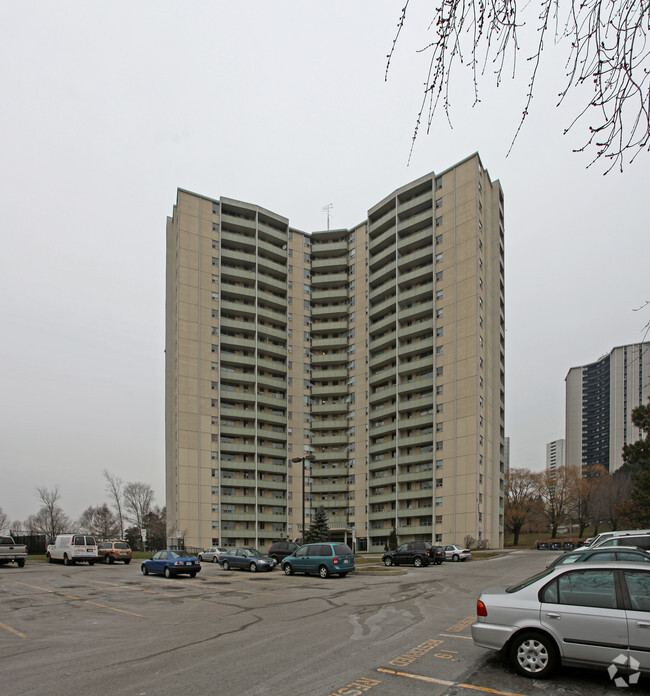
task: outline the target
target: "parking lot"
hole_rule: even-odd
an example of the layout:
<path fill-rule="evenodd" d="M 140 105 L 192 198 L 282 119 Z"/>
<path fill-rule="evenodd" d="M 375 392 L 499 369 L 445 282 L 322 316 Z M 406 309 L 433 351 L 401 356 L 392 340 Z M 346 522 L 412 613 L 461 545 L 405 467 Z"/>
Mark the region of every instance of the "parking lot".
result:
<path fill-rule="evenodd" d="M 370 574 L 358 572 L 345 577 L 286 576 L 278 570 L 268 573 L 229 572 L 206 562 L 196 579 L 140 575 L 140 563 L 73 567 L 28 561 L 26 568 L 0 567 L 0 664 L 4 682 L 17 694 L 130 694 L 265 694 L 269 693 L 329 695 L 456 694 L 607 694 L 617 692 L 606 672 L 562 668 L 551 681 L 528 680 L 515 674 L 500 655 L 474 646 L 470 634 L 478 593 L 489 586 L 510 584 L 541 569 L 555 556 L 550 552 L 513 552 L 490 559 Z M 650 684 L 642 679 L 631 691 L 645 694 Z"/>

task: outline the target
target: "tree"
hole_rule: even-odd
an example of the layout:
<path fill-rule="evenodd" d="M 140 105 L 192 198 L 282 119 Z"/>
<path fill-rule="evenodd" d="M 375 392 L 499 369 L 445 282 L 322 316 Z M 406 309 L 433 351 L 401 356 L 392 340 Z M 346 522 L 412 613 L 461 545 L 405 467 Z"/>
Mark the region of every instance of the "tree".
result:
<path fill-rule="evenodd" d="M 166 508 L 155 507 L 144 516 L 144 526 L 147 535 L 146 544 L 147 548 L 152 549 L 164 549 L 167 544 L 166 513 Z"/>
<path fill-rule="evenodd" d="M 632 477 L 633 486 L 630 498 L 629 517 L 638 525 L 650 525 L 650 402 L 646 405 L 641 405 L 632 410 L 632 423 L 640 429 L 642 435 L 639 441 L 623 446 L 623 458 L 624 464 L 621 469 L 629 473 Z"/>
<path fill-rule="evenodd" d="M 423 24 L 429 32 L 419 52 L 428 52 L 430 59 L 422 99 L 413 134 L 411 151 L 424 117 L 429 132 L 438 107 L 442 108 L 451 125 L 450 84 L 457 84 L 456 67 L 465 68 L 471 81 L 475 104 L 479 102 L 479 84 L 491 64 L 497 87 L 510 70 L 515 78 L 517 70 L 517 53 L 527 40 L 531 42 L 526 62 L 528 84 L 519 125 L 514 135 L 512 147 L 530 110 L 544 49 L 560 50 L 566 48 L 563 63 L 567 67 L 559 94 L 558 107 L 570 92 L 584 101 L 564 133 L 588 117 L 593 123 L 588 126 L 585 144 L 576 151 L 595 150 L 593 162 L 603 156 L 610 161 L 607 172 L 618 165 L 622 171 L 624 158 L 630 155 L 632 160 L 650 144 L 650 72 L 648 42 L 650 15 L 650 0 L 535 0 L 526 3 L 515 0 L 446 0 L 432 6 L 431 21 Z M 401 32 L 405 25 L 409 1 L 405 1 L 385 67 L 387 78 Z M 529 31 L 529 36 L 519 37 Z"/>
<path fill-rule="evenodd" d="M 8 530 L 10 526 L 9 516 L 0 508 L 0 532 Z"/>
<path fill-rule="evenodd" d="M 35 489 L 38 497 L 43 505 L 35 515 L 31 515 L 25 522 L 26 529 L 33 532 L 44 534 L 50 542 L 53 542 L 56 536 L 68 530 L 71 525 L 71 521 L 59 505 L 60 493 L 57 485 L 52 489 L 48 489 L 44 487 L 38 487 Z"/>
<path fill-rule="evenodd" d="M 396 550 L 398 546 L 398 538 L 395 526 L 394 525 L 388 538 L 387 546 L 387 550 Z"/>
<path fill-rule="evenodd" d="M 592 517 L 592 505 L 595 489 L 595 485 L 593 479 L 588 475 L 584 477 L 579 469 L 569 469 L 569 496 L 567 510 L 569 520 L 574 524 L 578 526 L 579 532 L 578 537 L 583 538 L 586 527 L 591 523 Z"/>
<path fill-rule="evenodd" d="M 123 483 L 120 478 L 109 473 L 107 469 L 104 469 L 103 474 L 106 481 L 106 492 L 110 495 L 115 512 L 117 521 L 119 525 L 119 536 L 124 539 L 124 531 L 123 496 Z"/>
<path fill-rule="evenodd" d="M 514 535 L 513 545 L 518 546 L 521 529 L 527 522 L 538 498 L 539 476 L 528 469 L 511 468 L 505 477 L 505 484 L 504 493 L 505 497 L 504 510 L 504 524 Z"/>
<path fill-rule="evenodd" d="M 553 539 L 557 537 L 558 527 L 567 520 L 571 491 L 571 482 L 575 472 L 569 467 L 559 467 L 553 472 L 544 472 L 540 479 L 539 494 L 544 506 L 544 514 Z"/>
<path fill-rule="evenodd" d="M 154 492 L 150 485 L 142 482 L 130 482 L 125 485 L 123 490 L 124 504 L 127 516 L 137 527 L 144 528 L 144 518 L 149 513 L 154 497 Z"/>
<path fill-rule="evenodd" d="M 330 533 L 328 522 L 328 517 L 326 512 L 324 506 L 319 506 L 316 511 L 305 536 L 305 543 L 324 542 L 329 541 Z"/>
<path fill-rule="evenodd" d="M 86 532 L 101 539 L 110 539 L 119 535 L 121 530 L 116 518 L 106 503 L 97 507 L 90 506 L 83 512 L 79 519 L 78 524 L 80 531 Z"/>

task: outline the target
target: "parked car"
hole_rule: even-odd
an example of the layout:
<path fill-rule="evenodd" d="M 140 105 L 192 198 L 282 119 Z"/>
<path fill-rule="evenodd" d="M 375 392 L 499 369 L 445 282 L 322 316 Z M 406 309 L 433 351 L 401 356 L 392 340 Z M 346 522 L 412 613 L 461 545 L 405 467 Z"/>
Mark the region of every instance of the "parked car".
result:
<path fill-rule="evenodd" d="M 279 540 L 272 543 L 271 547 L 269 549 L 268 554 L 270 557 L 275 559 L 278 564 L 287 556 L 290 555 L 299 548 L 299 544 L 286 540 Z"/>
<path fill-rule="evenodd" d="M 622 561 L 646 563 L 650 561 L 650 554 L 636 547 L 628 547 L 618 546 L 615 548 L 606 547 L 590 548 L 582 548 L 562 554 L 546 567 L 550 568 L 573 563 L 590 562 L 601 562 Z"/>
<path fill-rule="evenodd" d="M 28 553 L 26 545 L 16 544 L 11 536 L 0 536 L 0 565 L 6 564 L 14 561 L 18 567 L 24 567 Z"/>
<path fill-rule="evenodd" d="M 219 559 L 219 563 L 225 571 L 231 568 L 247 569 L 252 572 L 256 572 L 259 570 L 271 571 L 277 564 L 275 560 L 263 555 L 258 549 L 247 547 L 243 547 L 230 550 L 222 554 Z"/>
<path fill-rule="evenodd" d="M 543 571 L 516 585 L 503 589 L 489 589 L 481 594 L 477 603 L 477 621 L 470 627 L 475 645 L 505 652 L 518 673 L 526 677 L 547 678 L 560 663 L 586 667 L 608 667 L 625 657 L 629 666 L 638 663 L 641 671 L 650 672 L 650 567 L 646 564 L 617 562 L 557 566 Z"/>
<path fill-rule="evenodd" d="M 194 578 L 201 569 L 200 562 L 195 555 L 183 550 L 175 550 L 167 549 L 156 552 L 151 558 L 144 561 L 141 566 L 141 571 L 143 575 L 154 574 L 162 574 L 167 578 L 174 577 L 181 574 L 187 574 Z"/>
<path fill-rule="evenodd" d="M 73 534 L 62 534 L 56 536 L 54 544 L 47 545 L 46 556 L 49 563 L 55 560 L 62 560 L 65 565 L 73 565 L 77 562 L 82 561 L 88 562 L 89 565 L 93 565 L 98 557 L 98 553 L 96 541 L 93 535 Z"/>
<path fill-rule="evenodd" d="M 209 547 L 198 553 L 198 558 L 200 562 L 206 561 L 216 563 L 218 563 L 220 555 L 227 552 L 226 548 L 214 547 Z"/>
<path fill-rule="evenodd" d="M 427 566 L 431 563 L 437 564 L 441 564 L 444 558 L 442 547 L 435 546 L 430 543 L 422 541 L 414 541 L 401 544 L 396 550 L 386 552 L 382 557 L 382 562 L 387 566 L 405 564 L 412 564 L 418 567 Z"/>
<path fill-rule="evenodd" d="M 621 536 L 640 535 L 650 535 L 650 530 L 618 530 L 614 531 L 610 531 L 602 532 L 593 538 L 591 540 L 589 545 L 595 547 L 612 538 Z"/>
<path fill-rule="evenodd" d="M 351 548 L 347 544 L 339 542 L 324 543 L 320 542 L 306 544 L 302 546 L 293 553 L 283 559 L 281 566 L 286 575 L 291 575 L 295 572 L 302 572 L 306 574 L 317 573 L 323 578 L 327 578 L 331 574 L 337 574 L 341 577 L 345 577 L 350 572 L 355 570 L 354 561 L 354 555 Z"/>
<path fill-rule="evenodd" d="M 98 560 L 102 560 L 108 564 L 112 564 L 116 561 L 123 561 L 126 566 L 131 562 L 132 556 L 132 551 L 129 545 L 124 541 L 104 541 L 102 542 L 98 542 L 97 546 Z"/>
<path fill-rule="evenodd" d="M 471 559 L 471 554 L 470 550 L 461 546 L 452 544 L 444 546 L 445 560 L 454 562 L 463 561 Z"/>
<path fill-rule="evenodd" d="M 594 542 L 590 548 L 603 548 L 623 546 L 631 546 L 638 547 L 644 550 L 650 550 L 650 534 L 639 534 L 637 535 L 621 535 Z"/>

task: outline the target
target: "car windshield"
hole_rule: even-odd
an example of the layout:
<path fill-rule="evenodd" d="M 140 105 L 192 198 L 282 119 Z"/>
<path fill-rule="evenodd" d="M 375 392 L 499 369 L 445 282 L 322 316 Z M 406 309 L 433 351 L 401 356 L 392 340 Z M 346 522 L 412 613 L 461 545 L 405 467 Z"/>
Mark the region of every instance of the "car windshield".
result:
<path fill-rule="evenodd" d="M 182 550 L 172 550 L 171 553 L 172 558 L 192 558 L 193 556 L 194 555 L 186 551 Z"/>
<path fill-rule="evenodd" d="M 504 590 L 508 593 L 512 593 L 517 592 L 527 587 L 537 581 L 545 577 L 555 570 L 552 568 L 547 568 L 539 573 L 528 578 L 519 584 L 508 587 Z"/>
<path fill-rule="evenodd" d="M 263 558 L 264 556 L 261 552 L 256 549 L 246 549 L 246 555 L 250 557 L 252 557 Z"/>

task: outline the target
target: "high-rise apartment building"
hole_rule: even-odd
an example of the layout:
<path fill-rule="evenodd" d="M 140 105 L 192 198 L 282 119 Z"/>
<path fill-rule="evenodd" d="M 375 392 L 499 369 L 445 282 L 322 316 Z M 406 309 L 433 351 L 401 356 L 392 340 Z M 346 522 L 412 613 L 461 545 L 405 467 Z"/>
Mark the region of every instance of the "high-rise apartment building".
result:
<path fill-rule="evenodd" d="M 565 380 L 566 386 L 566 465 L 585 468 L 594 465 L 602 465 L 611 473 L 622 467 L 622 446 L 638 441 L 642 436 L 642 432 L 632 424 L 631 415 L 634 408 L 647 402 L 650 395 L 650 342 L 617 347 L 594 363 L 570 369 Z"/>
<path fill-rule="evenodd" d="M 167 227 L 166 440 L 167 512 L 172 541 L 182 538 L 186 546 L 249 545 L 264 548 L 275 538 L 299 538 L 318 506 L 325 508 L 333 538 L 356 542 L 358 550 L 382 551 L 394 526 L 401 541 L 412 540 L 463 543 L 466 536 L 500 546 L 503 532 L 504 412 L 504 195 L 475 154 L 446 171 L 429 174 L 395 191 L 369 210 L 366 220 L 352 228 L 305 233 L 292 227 L 287 218 L 251 204 L 225 198 L 215 199 L 181 190 Z"/>
<path fill-rule="evenodd" d="M 546 472 L 553 475 L 557 469 L 565 465 L 565 439 L 558 439 L 546 444 Z"/>

